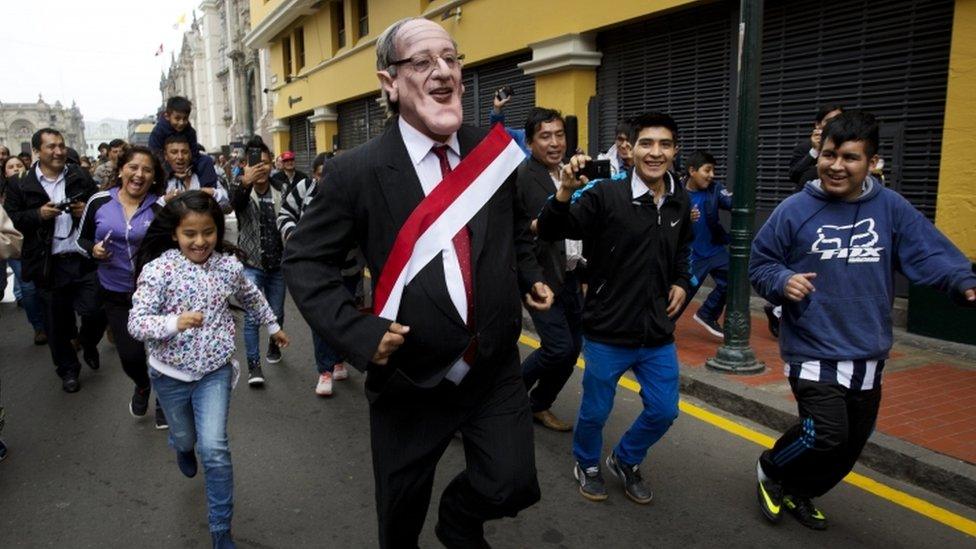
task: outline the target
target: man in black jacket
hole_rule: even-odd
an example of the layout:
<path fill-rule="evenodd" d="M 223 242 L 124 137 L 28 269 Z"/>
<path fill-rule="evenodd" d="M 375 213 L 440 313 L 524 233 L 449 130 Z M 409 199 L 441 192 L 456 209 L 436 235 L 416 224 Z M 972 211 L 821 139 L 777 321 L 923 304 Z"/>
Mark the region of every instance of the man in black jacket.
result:
<path fill-rule="evenodd" d="M 649 112 L 634 118 L 631 139 L 635 164 L 624 180 L 598 180 L 574 197 L 574 192 L 588 182 L 584 176 L 576 176 L 589 157 L 576 155 L 562 170 L 559 190 L 544 207 L 536 223 L 540 237 L 548 240 L 588 238 L 596 244 L 587 259 L 589 286 L 583 313 L 584 353 L 587 365 L 584 375 L 582 401 L 574 435 L 573 453 L 577 461 L 574 470 L 581 495 L 596 502 L 608 498 L 600 469 L 602 429 L 612 409 L 617 382 L 624 372 L 632 369 L 640 385 L 644 409 L 605 461 L 610 471 L 622 481 L 627 497 L 640 504 L 650 503 L 653 495 L 642 479 L 639 467 L 650 447 L 665 434 L 678 413 L 678 364 L 673 335 L 673 316 L 681 309 L 690 286 L 689 257 L 692 234 L 689 196 L 669 170 L 677 150 L 677 125 L 669 115 Z"/>
<path fill-rule="evenodd" d="M 18 185 L 10 189 L 5 206 L 15 225 L 25 236 L 22 257 L 22 277 L 26 281 L 35 283 L 46 314 L 46 329 L 52 357 L 66 392 L 73 393 L 80 389 L 78 378 L 80 367 L 76 352 L 70 340 L 74 333 L 75 312 L 81 317 L 80 339 L 85 361 L 93 370 L 99 367 L 98 345 L 106 326 L 106 320 L 97 299 L 97 281 L 94 262 L 83 254 L 76 244 L 78 229 L 88 198 L 97 191 L 96 182 L 77 165 L 66 166 L 66 149 L 63 137 L 56 129 L 44 128 L 32 135 L 31 145 L 38 157 L 37 163 L 26 172 Z"/>
<path fill-rule="evenodd" d="M 581 320 L 583 300 L 576 268 L 583 268 L 582 243 L 577 240 L 561 240 L 554 242 L 537 239 L 535 243 L 536 258 L 542 268 L 546 282 L 555 293 L 554 305 L 547 311 L 530 311 L 535 330 L 541 340 L 541 347 L 528 356 L 522 363 L 522 375 L 529 397 L 534 419 L 547 428 L 558 431 L 569 431 L 573 426 L 559 419 L 550 411 L 550 407 L 573 372 L 582 344 Z M 566 151 L 565 125 L 559 111 L 536 107 L 529 112 L 525 125 L 525 136 L 532 155 L 517 169 L 517 194 L 522 207 L 533 219 L 558 188 L 561 164 Z"/>
<path fill-rule="evenodd" d="M 438 251 L 403 288 L 393 321 L 357 310 L 353 294 L 344 288 L 341 272 L 350 248 L 359 245 L 375 283 L 392 257 L 408 248 L 397 242 L 402 226 L 427 196 L 432 196 L 453 170 L 465 173 L 463 161 L 485 137 L 485 130 L 462 125 L 461 57 L 453 40 L 440 25 L 423 18 L 409 18 L 396 22 L 377 38 L 377 72 L 388 107 L 397 115 L 381 136 L 336 157 L 326 170 L 325 180 L 287 244 L 284 261 L 285 278 L 294 300 L 312 328 L 359 370 L 366 370 L 366 389 L 370 404 L 370 431 L 381 547 L 416 547 L 427 512 L 437 463 L 459 430 L 463 436 L 466 466 L 450 483 L 441 496 L 435 535 L 448 547 L 485 547 L 483 522 L 515 514 L 540 499 L 535 469 L 531 413 L 519 370 L 520 294 L 525 293 L 529 307 L 547 308 L 553 300 L 535 260 L 526 215 L 515 198 L 514 177 L 507 177 L 468 220 Z M 505 165 L 523 154 L 506 146 Z"/>

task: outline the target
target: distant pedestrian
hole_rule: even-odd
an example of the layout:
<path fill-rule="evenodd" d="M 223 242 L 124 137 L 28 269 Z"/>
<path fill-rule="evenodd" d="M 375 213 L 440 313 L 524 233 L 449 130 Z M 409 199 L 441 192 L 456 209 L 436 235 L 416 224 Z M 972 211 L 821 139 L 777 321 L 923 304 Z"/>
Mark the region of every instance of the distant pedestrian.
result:
<path fill-rule="evenodd" d="M 123 369 L 135 385 L 129 404 L 129 411 L 133 416 L 140 417 L 146 414 L 150 398 L 150 386 L 144 345 L 129 334 L 127 326 L 135 284 L 134 266 L 136 254 L 147 230 L 161 206 L 156 202 L 162 191 L 165 177 L 160 161 L 147 147 L 135 146 L 126 150 L 119 159 L 119 177 L 113 186 L 92 196 L 88 201 L 79 231 L 78 246 L 98 262 L 99 294 Z M 165 417 L 157 401 L 156 414 L 156 427 L 162 429 L 167 427 Z"/>
<path fill-rule="evenodd" d="M 280 155 L 281 169 L 271 176 L 273 186 L 283 193 L 287 193 L 293 185 L 308 178 L 307 174 L 296 168 L 296 156 L 294 152 L 290 151 L 286 151 Z"/>
<path fill-rule="evenodd" d="M 6 260 L 14 275 L 14 295 L 17 305 L 23 308 L 27 318 L 33 329 L 34 335 L 33 340 L 35 345 L 46 345 L 48 341 L 45 328 L 43 307 L 37 295 L 37 291 L 34 283 L 22 280 L 22 259 L 18 258 Z M 0 174 L 0 203 L 2 203 L 8 189 L 19 184 L 19 179 L 25 173 L 27 168 L 19 157 L 11 156 L 1 165 Z M 2 261 L 0 261 L 0 273 L 5 272 Z M 5 289 L 0 281 L 0 290 Z"/>
<path fill-rule="evenodd" d="M 633 150 L 633 146 L 630 140 L 630 124 L 628 120 L 621 120 L 617 125 L 615 129 L 615 142 L 606 152 L 599 155 L 597 159 L 605 159 L 610 160 L 611 166 L 611 174 L 614 175 L 625 171 L 634 166 Z"/>
<path fill-rule="evenodd" d="M 93 177 L 97 184 L 103 189 L 114 181 L 118 159 L 128 145 L 124 140 L 116 138 L 110 141 L 106 153 L 105 161 L 98 165 L 95 169 Z"/>
<path fill-rule="evenodd" d="M 261 149 L 262 161 L 255 165 L 246 165 L 242 175 L 231 186 L 231 203 L 236 215 L 238 227 L 238 245 L 244 254 L 244 275 L 261 291 L 274 312 L 278 326 L 284 323 L 284 303 L 286 290 L 281 266 L 284 247 L 277 223 L 282 201 L 282 193 L 272 185 L 269 176 L 271 161 L 271 152 L 259 137 L 255 136 L 248 143 L 248 148 Z M 244 336 L 248 370 L 248 384 L 253 387 L 263 385 L 265 381 L 261 364 L 260 339 L 260 323 L 254 317 L 245 317 Z M 270 365 L 281 361 L 281 353 L 275 338 L 271 337 L 268 342 L 266 360 Z"/>
<path fill-rule="evenodd" d="M 811 500 L 828 492 L 850 472 L 875 426 L 881 399 L 882 373 L 892 345 L 891 309 L 894 296 L 894 271 L 902 272 L 913 284 L 933 286 L 972 306 L 976 304 L 976 279 L 968 259 L 900 194 L 885 188 L 868 172 L 877 162 L 879 131 L 875 116 L 863 111 L 845 111 L 825 125 L 817 164 L 818 178 L 807 182 L 803 191 L 786 199 L 774 211 L 753 240 L 749 272 L 752 284 L 758 293 L 784 309 L 779 343 L 791 389 L 798 403 L 799 421 L 759 458 L 757 492 L 760 509 L 768 521 L 779 522 L 783 506 L 803 525 L 818 530 L 827 528 L 827 519 Z"/>
<path fill-rule="evenodd" d="M 209 513 L 208 520 L 214 548 L 233 548 L 231 529 L 233 510 L 233 471 L 226 427 L 232 389 L 239 375 L 239 368 L 233 358 L 235 350 L 235 324 L 229 308 L 228 297 L 235 297 L 251 315 L 267 326 L 276 342 L 283 347 L 288 345 L 288 338 L 278 325 L 274 314 L 261 293 L 244 275 L 244 267 L 224 242 L 224 215 L 216 201 L 202 191 L 190 191 L 169 202 L 157 215 L 144 238 L 136 263 L 137 285 L 128 322 L 129 331 L 133 337 L 146 343 L 152 387 L 162 405 L 170 425 L 170 444 L 176 450 L 179 469 L 188 478 L 197 474 L 196 446 L 203 464 Z"/>

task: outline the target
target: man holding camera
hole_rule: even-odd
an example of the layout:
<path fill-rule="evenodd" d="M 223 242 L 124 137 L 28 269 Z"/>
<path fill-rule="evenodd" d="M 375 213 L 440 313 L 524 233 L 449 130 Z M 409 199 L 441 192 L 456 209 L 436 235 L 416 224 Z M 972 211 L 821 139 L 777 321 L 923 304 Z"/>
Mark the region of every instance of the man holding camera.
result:
<path fill-rule="evenodd" d="M 575 474 L 581 495 L 594 502 L 608 498 L 600 468 L 603 427 L 612 409 L 617 382 L 628 369 L 633 371 L 642 388 L 640 394 L 644 409 L 605 461 L 611 473 L 622 481 L 627 497 L 642 505 L 650 502 L 653 494 L 643 481 L 639 467 L 650 447 L 664 435 L 678 414 L 678 364 L 673 335 L 675 314 L 681 309 L 690 286 L 689 255 L 693 236 L 688 195 L 669 170 L 677 150 L 677 125 L 668 114 L 649 113 L 633 118 L 630 140 L 634 145 L 635 165 L 624 180 L 601 179 L 577 193 L 588 181 L 586 166 L 593 161 L 584 155 L 576 155 L 561 171 L 559 188 L 553 199 L 548 200 L 537 220 L 538 236 L 547 240 L 586 238 L 595 244 L 587 257 L 589 288 L 584 305 L 583 328 L 587 368 L 584 373 L 582 401 L 574 435 Z"/>
<path fill-rule="evenodd" d="M 74 333 L 75 312 L 81 317 L 80 340 L 85 361 L 93 370 L 99 367 L 98 345 L 107 324 L 97 298 L 97 281 L 94 262 L 83 254 L 76 244 L 79 226 L 88 198 L 97 191 L 97 185 L 85 170 L 76 165 L 66 166 L 66 147 L 61 132 L 43 127 L 32 136 L 31 145 L 39 160 L 8 193 L 5 206 L 15 225 L 25 236 L 22 254 L 23 280 L 35 283 L 46 314 L 45 320 L 49 347 L 65 392 L 74 393 L 80 389 L 79 381 L 80 365 L 76 352 L 70 340 Z"/>

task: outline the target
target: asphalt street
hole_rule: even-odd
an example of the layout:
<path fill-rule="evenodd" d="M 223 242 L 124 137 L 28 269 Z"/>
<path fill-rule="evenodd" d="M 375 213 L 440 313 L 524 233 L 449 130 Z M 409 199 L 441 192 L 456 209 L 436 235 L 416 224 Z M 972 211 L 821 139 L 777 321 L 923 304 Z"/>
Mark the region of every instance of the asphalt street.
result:
<path fill-rule="evenodd" d="M 102 341 L 100 371 L 82 370 L 80 393 L 68 395 L 61 390 L 46 347 L 33 347 L 29 327 L 21 311 L 6 303 L 0 306 L 0 375 L 7 425 L 2 435 L 11 452 L 0 466 L 0 547 L 207 547 L 208 541 L 203 475 L 188 480 L 179 473 L 164 431 L 155 431 L 151 416 L 134 419 L 126 409 L 133 385 L 123 373 L 113 346 Z M 489 523 L 486 537 L 495 547 L 530 548 L 760 547 L 974 547 L 976 540 L 953 528 L 845 483 L 818 502 L 832 524 L 827 532 L 809 531 L 788 517 L 775 527 L 764 522 L 755 504 L 755 465 L 760 446 L 684 413 L 651 453 L 642 468 L 656 495 L 652 504 L 642 507 L 626 499 L 618 483 L 609 477 L 610 499 L 602 503 L 587 502 L 578 493 L 572 477 L 571 434 L 536 429 L 536 455 L 543 500 L 515 518 Z M 315 396 L 310 332 L 289 302 L 285 327 L 293 341 L 280 364 L 265 367 L 266 388 L 252 390 L 242 381 L 233 392 L 229 434 L 235 470 L 236 503 L 234 533 L 241 548 L 376 547 L 375 519 L 366 404 L 359 372 L 337 385 L 336 395 L 326 400 Z M 605 453 L 640 411 L 639 395 L 621 387 L 605 436 Z M 874 479 L 974 521 L 976 512 L 911 486 L 859 469 Z M 440 463 L 433 500 L 463 465 L 462 444 L 455 440 Z M 552 410 L 562 418 L 573 418 L 579 402 L 581 371 L 576 372 Z M 420 545 L 439 547 L 433 535 L 437 504 L 432 504 Z M 773 434 L 741 418 L 730 418 L 762 433 Z M 244 362 L 241 337 L 238 359 Z"/>

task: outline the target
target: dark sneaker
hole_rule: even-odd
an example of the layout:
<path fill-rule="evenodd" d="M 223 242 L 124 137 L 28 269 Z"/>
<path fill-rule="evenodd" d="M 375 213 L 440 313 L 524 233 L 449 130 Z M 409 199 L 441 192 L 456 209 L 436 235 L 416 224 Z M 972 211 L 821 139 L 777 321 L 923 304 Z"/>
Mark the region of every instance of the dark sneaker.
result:
<path fill-rule="evenodd" d="M 574 466 L 574 476 L 579 484 L 579 491 L 581 495 L 587 499 L 593 501 L 602 501 L 606 500 L 608 496 L 606 491 L 605 484 L 599 465 L 583 469 L 577 461 Z"/>
<path fill-rule="evenodd" d="M 782 517 L 783 491 L 781 484 L 770 479 L 761 473 L 761 465 L 757 464 L 757 496 L 760 509 L 765 518 L 773 523 L 778 523 Z"/>
<path fill-rule="evenodd" d="M 237 549 L 231 534 L 228 530 L 219 531 L 211 532 L 212 540 L 212 549 Z"/>
<path fill-rule="evenodd" d="M 142 388 L 136 387 L 129 404 L 129 412 L 135 417 L 143 417 L 147 412 L 150 395 L 150 387 Z"/>
<path fill-rule="evenodd" d="M 87 349 L 83 351 L 83 357 L 86 364 L 93 370 L 98 370 L 100 367 L 100 359 L 99 354 L 97 349 Z"/>
<path fill-rule="evenodd" d="M 692 318 L 699 324 L 705 328 L 708 332 L 717 337 L 722 338 L 724 337 L 724 333 L 720 324 L 714 319 L 703 318 L 697 313 L 695 313 Z"/>
<path fill-rule="evenodd" d="M 62 379 L 62 388 L 65 392 L 70 393 L 77 393 L 80 389 L 80 383 L 78 379 L 77 374 L 66 374 Z"/>
<path fill-rule="evenodd" d="M 168 429 L 169 425 L 162 408 L 157 399 L 155 410 L 155 428 L 159 430 L 163 430 Z"/>
<path fill-rule="evenodd" d="M 611 453 L 606 459 L 606 463 L 611 473 L 623 482 L 626 495 L 635 502 L 641 504 L 646 504 L 651 502 L 653 495 L 651 491 L 644 483 L 639 469 L 639 465 L 629 465 L 617 460 L 615 453 Z"/>
<path fill-rule="evenodd" d="M 281 358 L 281 353 L 280 349 L 272 338 L 269 342 L 266 358 L 268 363 L 272 364 L 280 362 Z"/>
<path fill-rule="evenodd" d="M 768 320 L 768 327 L 769 331 L 773 337 L 778 338 L 779 334 L 779 328 L 780 320 L 775 313 L 775 306 L 769 303 L 766 303 L 763 308 Z"/>
<path fill-rule="evenodd" d="M 254 362 L 249 362 L 248 367 L 248 385 L 252 387 L 263 386 L 265 381 L 259 360 Z"/>
<path fill-rule="evenodd" d="M 198 468 L 195 454 L 193 450 L 186 452 L 177 451 L 177 463 L 180 470 L 186 477 L 193 478 L 197 473 Z"/>
<path fill-rule="evenodd" d="M 827 529 L 827 519 L 820 510 L 816 508 L 811 499 L 797 496 L 785 495 L 783 498 L 783 504 L 790 513 L 803 525 L 811 529 L 818 530 L 823 530 Z"/>

